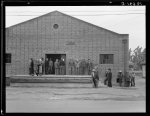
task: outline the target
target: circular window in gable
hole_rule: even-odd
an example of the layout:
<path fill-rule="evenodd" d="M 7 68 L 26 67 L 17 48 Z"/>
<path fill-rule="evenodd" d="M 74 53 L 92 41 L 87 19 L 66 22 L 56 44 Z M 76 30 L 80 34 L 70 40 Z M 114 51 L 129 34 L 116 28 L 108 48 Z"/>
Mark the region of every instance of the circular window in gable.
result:
<path fill-rule="evenodd" d="M 58 24 L 54 24 L 53 27 L 55 29 L 57 29 L 59 27 Z"/>

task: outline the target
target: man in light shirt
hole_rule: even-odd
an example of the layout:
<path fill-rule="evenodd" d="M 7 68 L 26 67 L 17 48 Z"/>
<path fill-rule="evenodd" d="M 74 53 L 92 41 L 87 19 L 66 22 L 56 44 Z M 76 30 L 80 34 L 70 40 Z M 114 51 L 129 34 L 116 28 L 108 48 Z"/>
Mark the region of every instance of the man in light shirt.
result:
<path fill-rule="evenodd" d="M 94 67 L 94 69 L 93 69 L 91 74 L 93 83 L 93 87 L 96 88 L 98 88 L 99 77 L 98 72 L 98 67 Z"/>

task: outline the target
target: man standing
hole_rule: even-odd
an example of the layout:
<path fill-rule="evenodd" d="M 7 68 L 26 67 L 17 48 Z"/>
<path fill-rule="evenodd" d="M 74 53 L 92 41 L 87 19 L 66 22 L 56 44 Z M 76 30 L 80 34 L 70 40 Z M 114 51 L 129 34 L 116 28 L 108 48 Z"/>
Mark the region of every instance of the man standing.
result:
<path fill-rule="evenodd" d="M 88 70 L 88 75 L 92 74 L 91 73 L 92 68 L 92 64 L 89 58 L 88 60 L 87 66 Z"/>
<path fill-rule="evenodd" d="M 39 67 L 39 75 L 41 76 L 43 73 L 43 63 L 42 59 L 43 58 L 39 59 L 39 65 L 38 63 Z"/>
<path fill-rule="evenodd" d="M 125 72 L 125 87 L 129 87 L 130 85 L 130 77 L 129 72 Z"/>
<path fill-rule="evenodd" d="M 80 61 L 77 59 L 76 63 L 75 61 L 76 65 L 75 63 L 76 70 L 76 74 L 79 75 L 79 71 Z"/>
<path fill-rule="evenodd" d="M 131 86 L 135 86 L 135 73 L 133 71 L 131 74 Z"/>
<path fill-rule="evenodd" d="M 107 85 L 108 81 L 108 70 L 106 70 L 105 73 L 104 85 Z"/>
<path fill-rule="evenodd" d="M 44 67 L 45 69 L 44 62 L 44 58 L 41 58 L 42 71 L 41 75 L 42 74 L 43 75 L 45 70 Z"/>
<path fill-rule="evenodd" d="M 99 77 L 97 69 L 97 67 L 95 67 L 92 71 L 91 75 L 92 77 L 93 86 L 94 88 L 98 88 Z"/>
<path fill-rule="evenodd" d="M 107 73 L 108 79 L 108 87 L 112 87 L 112 73 L 110 67 L 108 70 L 108 75 Z"/>
<path fill-rule="evenodd" d="M 121 69 L 118 73 L 118 78 L 119 86 L 121 87 L 122 86 L 123 76 Z"/>
<path fill-rule="evenodd" d="M 69 64 L 69 74 L 72 75 L 74 71 L 74 63 L 72 59 L 70 59 Z"/>
<path fill-rule="evenodd" d="M 53 70 L 53 62 L 50 57 L 49 64 L 49 69 L 48 70 L 49 74 L 52 74 Z"/>
<path fill-rule="evenodd" d="M 34 63 L 32 57 L 30 60 L 29 73 L 30 75 L 34 76 Z"/>
<path fill-rule="evenodd" d="M 54 64 L 55 68 L 55 75 L 58 75 L 59 73 L 59 63 L 57 58 Z"/>
<path fill-rule="evenodd" d="M 60 61 L 60 74 L 63 75 L 65 74 L 65 63 L 63 57 Z"/>
<path fill-rule="evenodd" d="M 45 74 L 48 74 L 49 62 L 47 57 L 45 60 Z"/>
<path fill-rule="evenodd" d="M 34 62 L 34 69 L 35 75 L 37 75 L 38 77 L 39 73 L 39 59 L 35 59 Z"/>

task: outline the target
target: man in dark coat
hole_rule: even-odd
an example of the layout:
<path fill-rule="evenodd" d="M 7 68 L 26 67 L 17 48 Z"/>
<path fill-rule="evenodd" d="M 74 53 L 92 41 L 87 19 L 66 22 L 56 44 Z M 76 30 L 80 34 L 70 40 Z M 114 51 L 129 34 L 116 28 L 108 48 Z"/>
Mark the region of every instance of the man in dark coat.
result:
<path fill-rule="evenodd" d="M 45 74 L 48 74 L 49 62 L 47 57 L 45 60 Z"/>
<path fill-rule="evenodd" d="M 51 57 L 48 64 L 48 73 L 51 74 L 52 74 L 53 70 L 53 60 L 52 62 Z"/>
<path fill-rule="evenodd" d="M 34 76 L 34 63 L 32 57 L 30 60 L 29 73 L 30 75 Z"/>
<path fill-rule="evenodd" d="M 121 69 L 118 73 L 118 79 L 117 77 L 119 85 L 121 88 L 123 80 L 123 75 Z"/>
<path fill-rule="evenodd" d="M 134 86 L 135 86 L 135 73 L 133 71 L 131 74 L 131 87 Z"/>
<path fill-rule="evenodd" d="M 34 61 L 34 69 L 35 75 L 37 75 L 38 77 L 39 73 L 39 61 L 40 60 L 36 59 Z"/>
<path fill-rule="evenodd" d="M 92 71 L 91 75 L 92 77 L 93 86 L 94 88 L 98 88 L 99 77 L 97 69 L 97 67 L 95 67 Z"/>
<path fill-rule="evenodd" d="M 107 77 L 108 73 L 108 70 L 106 70 L 105 73 L 104 85 L 107 85 L 108 81 L 108 75 Z"/>
<path fill-rule="evenodd" d="M 42 71 L 41 75 L 42 74 L 43 75 L 45 71 L 45 68 L 44 64 L 45 66 L 44 62 L 44 58 L 41 58 Z"/>
<path fill-rule="evenodd" d="M 60 60 L 60 74 L 63 75 L 65 74 L 65 62 L 63 58 Z"/>
<path fill-rule="evenodd" d="M 129 72 L 125 72 L 125 87 L 129 87 L 130 85 L 130 77 Z"/>
<path fill-rule="evenodd" d="M 57 58 L 54 64 L 55 68 L 55 75 L 58 75 L 59 73 L 59 63 Z"/>
<path fill-rule="evenodd" d="M 70 59 L 69 64 L 69 74 L 73 75 L 75 71 L 75 64 L 73 60 L 74 59 Z"/>
<path fill-rule="evenodd" d="M 108 87 L 112 87 L 112 74 L 111 69 L 108 69 L 108 76 L 107 74 L 108 78 Z"/>

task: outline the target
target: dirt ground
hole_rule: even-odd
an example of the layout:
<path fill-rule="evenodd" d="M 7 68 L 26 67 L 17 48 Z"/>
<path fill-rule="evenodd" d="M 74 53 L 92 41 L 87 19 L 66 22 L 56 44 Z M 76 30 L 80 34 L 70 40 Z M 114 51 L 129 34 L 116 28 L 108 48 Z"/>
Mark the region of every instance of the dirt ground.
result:
<path fill-rule="evenodd" d="M 145 89 L 146 85 L 145 83 L 145 79 L 140 77 L 136 77 L 136 86 L 134 87 L 128 87 L 130 88 L 124 87 L 114 86 L 111 88 L 109 88 L 101 83 L 99 83 L 99 87 L 97 88 L 92 88 L 92 84 L 80 84 L 74 83 L 76 84 L 66 83 L 46 83 L 48 84 L 40 83 L 21 83 L 11 84 L 11 86 L 10 87 L 6 87 L 6 113 L 9 112 L 36 112 L 34 113 L 41 112 L 48 112 L 46 113 L 53 112 L 104 112 L 105 113 L 110 112 L 145 112 L 146 110 Z"/>

